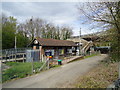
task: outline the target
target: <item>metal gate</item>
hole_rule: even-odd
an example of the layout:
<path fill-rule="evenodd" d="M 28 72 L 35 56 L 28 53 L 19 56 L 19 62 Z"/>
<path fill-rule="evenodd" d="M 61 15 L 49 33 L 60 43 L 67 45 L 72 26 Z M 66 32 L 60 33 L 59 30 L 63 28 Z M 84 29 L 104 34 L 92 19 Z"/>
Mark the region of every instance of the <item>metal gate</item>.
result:
<path fill-rule="evenodd" d="M 31 61 L 36 62 L 40 61 L 40 50 L 26 50 L 26 62 L 33 62 Z"/>

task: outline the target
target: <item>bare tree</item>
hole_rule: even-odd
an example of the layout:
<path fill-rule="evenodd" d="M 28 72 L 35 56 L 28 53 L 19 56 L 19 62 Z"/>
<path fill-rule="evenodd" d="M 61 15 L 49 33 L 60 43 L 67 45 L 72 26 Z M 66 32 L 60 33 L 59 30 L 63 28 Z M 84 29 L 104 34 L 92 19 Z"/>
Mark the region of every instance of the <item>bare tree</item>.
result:
<path fill-rule="evenodd" d="M 72 30 L 72 28 L 64 26 L 61 28 L 61 39 L 64 40 L 65 40 L 71 37 L 73 33 Z"/>
<path fill-rule="evenodd" d="M 111 44 L 113 52 L 112 54 L 118 55 L 116 57 L 118 58 L 116 58 L 119 62 L 120 55 L 119 57 L 120 51 L 120 42 L 119 44 L 120 38 L 120 1 L 116 2 L 95 2 L 81 3 L 78 5 L 78 9 L 81 15 L 82 13 L 86 18 L 87 16 L 87 19 L 90 23 L 90 21 L 93 22 L 98 22 L 98 27 L 104 26 L 108 28 L 106 29 L 115 28 L 110 30 L 114 31 L 112 33 L 114 34 L 110 34 L 110 36 L 112 40 Z M 102 25 L 100 26 L 99 22 L 100 23 L 102 23 Z"/>
<path fill-rule="evenodd" d="M 19 32 L 20 30 L 23 34 L 24 35 L 26 36 L 29 35 L 32 41 L 35 37 L 46 38 L 58 39 L 62 39 L 66 40 L 66 39 L 71 37 L 72 33 L 72 28 L 68 27 L 62 27 L 62 28 L 58 26 L 55 26 L 55 25 L 51 23 L 46 21 L 39 18 L 33 18 L 32 16 L 32 18 L 26 21 L 25 23 L 19 24 L 18 29 Z"/>
<path fill-rule="evenodd" d="M 80 13 L 81 13 L 85 16 L 86 16 L 88 20 L 92 21 L 101 22 L 105 24 L 108 24 L 114 26 L 117 30 L 119 34 L 120 32 L 120 1 L 118 2 L 92 2 L 80 3 L 80 5 L 78 5 L 78 9 Z"/>
<path fill-rule="evenodd" d="M 30 19 L 25 21 L 27 22 L 20 24 L 19 23 L 18 30 L 23 32 L 26 37 L 28 35 L 32 38 L 30 39 L 34 39 L 36 37 L 42 37 L 41 31 L 43 30 L 45 24 L 45 20 L 44 20 L 37 18 L 33 18 L 33 17 Z"/>

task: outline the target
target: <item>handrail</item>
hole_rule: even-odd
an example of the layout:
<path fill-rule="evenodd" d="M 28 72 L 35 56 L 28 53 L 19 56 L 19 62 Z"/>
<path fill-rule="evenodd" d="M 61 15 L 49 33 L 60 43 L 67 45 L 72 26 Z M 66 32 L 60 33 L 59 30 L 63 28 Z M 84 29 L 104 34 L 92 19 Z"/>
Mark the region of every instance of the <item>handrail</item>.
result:
<path fill-rule="evenodd" d="M 86 45 L 81 49 L 82 53 L 84 51 L 85 53 L 88 48 L 88 45 L 90 47 L 91 42 L 88 42 L 87 45 Z"/>

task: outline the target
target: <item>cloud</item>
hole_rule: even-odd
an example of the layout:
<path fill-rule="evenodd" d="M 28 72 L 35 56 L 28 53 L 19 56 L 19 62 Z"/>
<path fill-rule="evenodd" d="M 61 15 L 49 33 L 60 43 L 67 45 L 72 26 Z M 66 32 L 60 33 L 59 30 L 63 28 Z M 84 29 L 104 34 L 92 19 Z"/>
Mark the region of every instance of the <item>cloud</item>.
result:
<path fill-rule="evenodd" d="M 76 11 L 76 8 L 74 6 L 75 3 L 51 3 L 53 2 L 45 3 L 40 2 L 32 3 L 29 2 L 25 3 L 20 3 L 13 2 L 9 3 L 3 3 L 3 11 L 7 12 L 8 14 L 9 12 L 9 16 L 11 14 L 15 16 L 29 16 L 27 17 L 32 16 L 43 18 L 50 19 L 54 19 L 54 17 L 57 19 L 61 18 L 60 19 L 64 18 L 63 19 L 63 21 L 66 17 L 66 21 L 68 17 L 73 17 L 73 12 L 75 15 Z"/>
<path fill-rule="evenodd" d="M 118 2 L 120 0 L 4 0 L 1 2 Z"/>
<path fill-rule="evenodd" d="M 27 20 L 25 19 L 29 19 L 33 16 L 34 17 L 38 17 L 42 19 L 44 19 L 55 24 L 56 25 L 68 25 L 73 27 L 74 36 L 75 35 L 79 35 L 79 29 L 80 27 L 83 28 L 83 32 L 84 34 L 87 29 L 84 26 L 80 25 L 81 20 L 78 19 L 78 14 L 80 13 L 78 13 L 76 5 L 78 3 L 72 2 L 73 3 L 69 2 L 3 2 L 2 5 L 2 11 L 9 16 L 15 16 L 13 17 L 17 18 L 18 22 L 23 22 Z"/>

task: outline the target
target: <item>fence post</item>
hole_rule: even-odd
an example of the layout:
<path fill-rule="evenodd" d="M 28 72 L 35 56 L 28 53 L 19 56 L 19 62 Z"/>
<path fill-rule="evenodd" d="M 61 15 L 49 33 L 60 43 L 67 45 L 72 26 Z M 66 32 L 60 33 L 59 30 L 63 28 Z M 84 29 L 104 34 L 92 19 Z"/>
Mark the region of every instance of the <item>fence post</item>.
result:
<path fill-rule="evenodd" d="M 47 60 L 47 57 L 45 55 L 44 60 L 43 62 Z"/>
<path fill-rule="evenodd" d="M 15 48 L 15 63 L 16 61 L 16 53 L 17 53 Z"/>
<path fill-rule="evenodd" d="M 47 63 L 48 61 L 47 65 L 47 69 L 49 69 L 49 58 L 47 58 Z"/>
<path fill-rule="evenodd" d="M 120 78 L 120 62 L 119 60 L 118 67 L 118 78 Z"/>
<path fill-rule="evenodd" d="M 32 73 L 33 75 L 34 67 L 33 58 L 31 58 L 32 62 L 31 61 L 32 69 Z"/>
<path fill-rule="evenodd" d="M 11 59 L 13 59 L 13 55 L 14 55 L 12 50 L 12 54 Z"/>
<path fill-rule="evenodd" d="M 44 59 L 43 54 L 42 53 L 42 63 Z"/>
<path fill-rule="evenodd" d="M 9 56 L 8 55 L 9 58 L 9 62 L 10 60 L 10 58 L 11 54 L 9 50 L 8 52 Z"/>
<path fill-rule="evenodd" d="M 7 60 L 7 51 L 5 49 L 6 55 L 6 62 Z"/>
<path fill-rule="evenodd" d="M 23 54 L 23 64 L 24 62 L 24 52 Z"/>

